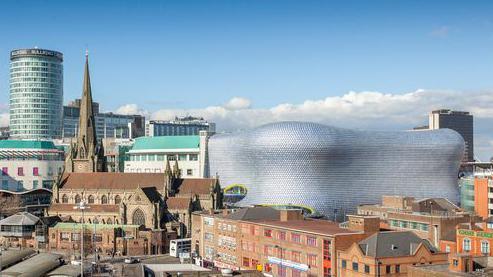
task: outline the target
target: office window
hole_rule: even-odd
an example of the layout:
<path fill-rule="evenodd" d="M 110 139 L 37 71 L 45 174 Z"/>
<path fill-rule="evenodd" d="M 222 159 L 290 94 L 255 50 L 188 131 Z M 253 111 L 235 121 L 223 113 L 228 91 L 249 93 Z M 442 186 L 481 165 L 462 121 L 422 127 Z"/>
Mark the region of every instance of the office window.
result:
<path fill-rule="evenodd" d="M 286 240 L 286 232 L 280 231 L 278 233 L 278 239 L 281 240 Z"/>
<path fill-rule="evenodd" d="M 189 176 L 193 175 L 193 170 L 191 169 L 187 169 L 187 176 Z"/>
<path fill-rule="evenodd" d="M 391 273 L 391 266 L 390 265 L 386 265 L 386 273 L 389 274 Z"/>
<path fill-rule="evenodd" d="M 24 174 L 23 167 L 18 167 L 18 176 L 24 176 Z"/>
<path fill-rule="evenodd" d="M 345 261 L 344 258 L 341 262 L 341 267 L 344 269 L 346 269 L 347 265 L 346 259 Z"/>
<path fill-rule="evenodd" d="M 187 155 L 185 154 L 179 154 L 178 156 L 178 160 L 181 161 L 186 161 L 187 159 Z"/>
<path fill-rule="evenodd" d="M 481 253 L 484 254 L 488 254 L 490 253 L 490 249 L 489 242 L 487 241 L 481 241 Z"/>
<path fill-rule="evenodd" d="M 33 180 L 33 189 L 37 189 L 38 187 L 38 182 L 40 181 L 36 180 Z"/>
<path fill-rule="evenodd" d="M 326 260 L 330 260 L 331 258 L 331 241 L 329 240 L 323 240 L 323 259 Z"/>
<path fill-rule="evenodd" d="M 395 271 L 396 273 L 400 273 L 400 265 L 395 265 Z"/>
<path fill-rule="evenodd" d="M 265 229 L 264 232 L 264 236 L 267 237 L 272 238 L 272 230 L 269 229 Z"/>
<path fill-rule="evenodd" d="M 189 156 L 189 160 L 192 161 L 197 161 L 198 159 L 198 154 L 190 154 Z"/>
<path fill-rule="evenodd" d="M 168 162 L 169 161 L 175 161 L 176 159 L 176 155 L 167 155 Z"/>
<path fill-rule="evenodd" d="M 358 271 L 359 267 L 359 264 L 357 262 L 353 262 L 352 265 L 352 270 L 354 271 Z"/>
<path fill-rule="evenodd" d="M 307 257 L 307 264 L 312 268 L 316 268 L 317 266 L 317 255 L 312 254 L 308 254 Z"/>
<path fill-rule="evenodd" d="M 297 243 L 301 243 L 301 235 L 297 234 L 291 234 L 291 241 Z"/>
<path fill-rule="evenodd" d="M 39 176 L 39 171 L 38 167 L 33 167 L 33 176 Z"/>
<path fill-rule="evenodd" d="M 295 262 L 300 262 L 301 260 L 301 252 L 296 251 L 292 251 L 291 254 L 291 259 Z"/>
<path fill-rule="evenodd" d="M 244 257 L 243 260 L 243 266 L 248 267 L 250 267 L 250 259 L 248 257 Z"/>
<path fill-rule="evenodd" d="M 316 237 L 308 236 L 307 239 L 307 245 L 310 246 L 317 246 L 317 239 Z"/>
<path fill-rule="evenodd" d="M 370 273 L 370 266 L 368 265 L 364 265 L 364 272 L 368 274 Z"/>
<path fill-rule="evenodd" d="M 8 167 L 2 167 L 2 174 L 3 176 L 7 176 L 8 174 Z"/>
<path fill-rule="evenodd" d="M 463 241 L 463 250 L 466 251 L 470 251 L 471 249 L 471 240 L 468 238 L 464 238 Z"/>

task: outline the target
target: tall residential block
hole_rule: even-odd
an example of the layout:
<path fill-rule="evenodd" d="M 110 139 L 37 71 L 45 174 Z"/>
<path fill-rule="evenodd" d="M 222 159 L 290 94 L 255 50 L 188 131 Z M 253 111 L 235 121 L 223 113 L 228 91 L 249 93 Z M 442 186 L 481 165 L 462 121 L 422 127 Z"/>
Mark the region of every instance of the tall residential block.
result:
<path fill-rule="evenodd" d="M 454 111 L 447 109 L 442 109 L 440 110 L 436 110 L 431 112 L 429 116 L 429 129 L 441 129 L 446 128 L 451 129 L 459 133 L 463 138 L 465 142 L 465 150 L 463 160 L 464 162 L 474 161 L 474 149 L 473 116 L 469 112 L 461 111 Z"/>
<path fill-rule="evenodd" d="M 10 128 L 11 138 L 24 139 L 52 139 L 61 137 L 63 100 L 63 54 L 56 51 L 35 48 L 33 49 L 19 49 L 11 51 L 10 56 Z"/>

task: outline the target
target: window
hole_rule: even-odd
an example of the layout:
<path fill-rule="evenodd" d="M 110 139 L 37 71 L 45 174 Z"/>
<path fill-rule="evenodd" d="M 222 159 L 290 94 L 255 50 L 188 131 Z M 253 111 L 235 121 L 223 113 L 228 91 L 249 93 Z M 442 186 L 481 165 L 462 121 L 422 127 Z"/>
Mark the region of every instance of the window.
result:
<path fill-rule="evenodd" d="M 278 239 L 281 240 L 286 240 L 286 232 L 280 231 L 278 233 Z"/>
<path fill-rule="evenodd" d="M 317 241 L 316 237 L 308 236 L 307 239 L 307 245 L 312 246 L 317 246 Z"/>
<path fill-rule="evenodd" d="M 292 251 L 291 254 L 291 259 L 295 262 L 300 262 L 301 260 L 301 252 L 296 251 Z"/>
<path fill-rule="evenodd" d="M 283 277 L 287 276 L 287 271 L 286 267 L 284 267 L 278 266 L 278 276 Z"/>
<path fill-rule="evenodd" d="M 101 198 L 101 204 L 107 204 L 108 203 L 108 199 L 106 195 L 103 195 Z"/>
<path fill-rule="evenodd" d="M 291 241 L 297 243 L 301 243 L 301 235 L 297 234 L 291 234 Z"/>
<path fill-rule="evenodd" d="M 354 271 L 358 271 L 359 266 L 358 262 L 353 262 L 352 265 L 352 270 Z"/>
<path fill-rule="evenodd" d="M 132 218 L 132 224 L 141 226 L 141 225 L 145 226 L 145 215 L 143 211 L 139 209 L 138 209 L 134 211 Z"/>
<path fill-rule="evenodd" d="M 457 267 L 458 265 L 458 260 L 457 259 L 453 259 L 453 265 Z"/>
<path fill-rule="evenodd" d="M 464 238 L 463 241 L 463 250 L 466 251 L 470 251 L 471 249 L 471 242 L 469 238 Z"/>
<path fill-rule="evenodd" d="M 39 176 L 39 171 L 38 167 L 33 167 L 33 176 Z"/>
<path fill-rule="evenodd" d="M 346 259 L 345 261 L 344 258 L 341 262 L 341 267 L 344 269 L 346 269 L 347 265 Z"/>
<path fill-rule="evenodd" d="M 329 240 L 323 240 L 323 259 L 326 260 L 330 260 L 331 258 L 331 241 Z"/>
<path fill-rule="evenodd" d="M 364 267 L 364 272 L 368 274 L 370 273 L 370 266 L 365 264 Z"/>
<path fill-rule="evenodd" d="M 291 269 L 291 276 L 294 277 L 301 277 L 301 271 L 296 269 Z"/>
<path fill-rule="evenodd" d="M 88 199 L 88 203 L 91 204 L 93 204 L 95 202 L 94 197 L 95 196 L 89 195 Z"/>
<path fill-rule="evenodd" d="M 490 249 L 489 242 L 487 241 L 481 241 L 481 253 L 484 254 L 488 254 L 490 253 Z"/>
<path fill-rule="evenodd" d="M 250 259 L 248 257 L 244 257 L 243 260 L 243 266 L 248 267 L 250 267 Z"/>
<path fill-rule="evenodd" d="M 8 168 L 6 167 L 2 167 L 2 176 L 7 176 L 8 174 Z"/>
<path fill-rule="evenodd" d="M 189 156 L 189 160 L 192 161 L 197 161 L 198 159 L 198 155 L 196 154 L 190 154 Z"/>
<path fill-rule="evenodd" d="M 315 268 L 317 267 L 317 255 L 312 254 L 308 254 L 307 257 L 307 263 L 310 267 Z"/>
<path fill-rule="evenodd" d="M 17 169 L 18 173 L 18 176 L 24 176 L 24 174 L 23 167 L 18 167 L 18 171 Z"/>
<path fill-rule="evenodd" d="M 178 156 L 178 160 L 181 161 L 186 161 L 187 159 L 187 155 L 185 154 L 179 154 Z"/>
<path fill-rule="evenodd" d="M 386 273 L 389 274 L 391 273 L 391 266 L 390 265 L 386 265 Z"/>
<path fill-rule="evenodd" d="M 39 184 L 39 181 L 37 180 L 33 180 L 33 189 L 37 189 Z"/>
<path fill-rule="evenodd" d="M 75 197 L 75 203 L 77 203 L 77 204 L 81 202 L 81 197 L 77 194 Z"/>
<path fill-rule="evenodd" d="M 264 232 L 264 236 L 267 237 L 272 238 L 272 230 L 269 229 L 265 229 Z"/>
<path fill-rule="evenodd" d="M 53 181 L 51 180 L 43 180 L 42 183 L 43 188 L 52 189 L 52 187 Z"/>
<path fill-rule="evenodd" d="M 18 181 L 17 184 L 17 191 L 22 191 L 23 189 L 23 181 Z"/>
<path fill-rule="evenodd" d="M 191 169 L 187 169 L 187 176 L 189 176 L 193 175 L 193 170 Z"/>
<path fill-rule="evenodd" d="M 176 159 L 176 155 L 167 155 L 168 162 L 169 161 L 175 161 Z"/>
<path fill-rule="evenodd" d="M 395 271 L 396 273 L 400 273 L 400 265 L 395 265 Z"/>
<path fill-rule="evenodd" d="M 70 233 L 65 232 L 61 232 L 63 233 L 60 233 L 60 240 L 63 241 L 69 241 L 70 239 Z"/>
<path fill-rule="evenodd" d="M 120 204 L 121 202 L 121 197 L 118 195 L 116 195 L 114 199 L 115 204 Z"/>
<path fill-rule="evenodd" d="M 450 253 L 450 246 L 448 245 L 445 246 L 445 251 L 446 253 Z"/>

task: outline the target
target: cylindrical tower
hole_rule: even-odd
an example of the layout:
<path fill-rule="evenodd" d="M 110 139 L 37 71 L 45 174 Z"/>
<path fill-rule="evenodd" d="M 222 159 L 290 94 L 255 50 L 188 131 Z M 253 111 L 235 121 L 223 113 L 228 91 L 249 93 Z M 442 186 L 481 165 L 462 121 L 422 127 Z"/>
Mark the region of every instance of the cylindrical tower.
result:
<path fill-rule="evenodd" d="M 63 105 L 63 54 L 56 51 L 35 48 L 33 49 L 21 49 L 13 50 L 10 55 L 10 133 L 13 138 L 22 139 L 52 139 L 61 137 Z"/>

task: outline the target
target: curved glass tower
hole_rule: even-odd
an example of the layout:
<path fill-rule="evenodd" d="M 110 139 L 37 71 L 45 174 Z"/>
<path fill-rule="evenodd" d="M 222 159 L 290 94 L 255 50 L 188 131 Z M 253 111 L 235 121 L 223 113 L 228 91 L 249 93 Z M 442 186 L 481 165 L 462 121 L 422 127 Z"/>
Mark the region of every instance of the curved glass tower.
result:
<path fill-rule="evenodd" d="M 357 205 L 379 203 L 382 195 L 401 195 L 419 197 L 445 197 L 454 202 L 458 202 L 458 171 L 464 148 L 464 141 L 458 133 L 449 129 L 426 131 L 380 132 L 343 129 L 314 123 L 298 122 L 281 122 L 262 126 L 247 132 L 213 135 L 209 141 L 209 159 L 211 172 L 217 172 L 226 196 L 225 201 L 235 202 L 239 205 L 269 205 L 285 207 L 297 207 L 318 212 L 331 217 L 341 218 L 344 213 L 354 212 Z"/>
<path fill-rule="evenodd" d="M 63 104 L 63 54 L 56 51 L 34 48 L 36 49 L 23 49 L 13 50 L 10 55 L 10 132 L 12 137 L 18 139 L 52 139 L 61 137 Z"/>

